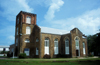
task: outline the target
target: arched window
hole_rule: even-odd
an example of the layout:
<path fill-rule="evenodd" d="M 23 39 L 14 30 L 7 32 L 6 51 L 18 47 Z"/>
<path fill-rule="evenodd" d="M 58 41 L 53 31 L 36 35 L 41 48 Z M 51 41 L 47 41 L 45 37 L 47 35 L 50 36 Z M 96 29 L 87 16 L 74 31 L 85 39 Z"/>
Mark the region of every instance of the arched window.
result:
<path fill-rule="evenodd" d="M 49 39 L 47 38 L 45 38 L 45 48 L 44 52 L 45 50 L 44 54 L 49 54 Z"/>
<path fill-rule="evenodd" d="M 67 39 L 65 39 L 65 54 L 69 54 L 69 40 Z"/>
<path fill-rule="evenodd" d="M 85 54 L 85 43 L 83 41 L 83 54 Z"/>
<path fill-rule="evenodd" d="M 29 39 L 25 39 L 25 43 L 29 43 L 31 41 Z"/>
<path fill-rule="evenodd" d="M 76 36 L 75 40 L 76 52 L 76 56 L 80 56 L 80 52 L 79 45 L 79 38 L 77 37 Z"/>
<path fill-rule="evenodd" d="M 36 38 L 36 42 L 39 42 L 39 40 L 40 39 Z"/>
<path fill-rule="evenodd" d="M 79 49 L 79 40 L 76 36 L 75 42 L 76 46 L 76 49 Z"/>
<path fill-rule="evenodd" d="M 58 39 L 55 39 L 54 42 L 54 54 L 58 54 Z"/>
<path fill-rule="evenodd" d="M 28 25 L 26 28 L 26 34 L 30 34 L 31 33 L 31 29 Z"/>
<path fill-rule="evenodd" d="M 38 48 L 36 48 L 36 55 L 40 55 L 38 53 Z"/>
<path fill-rule="evenodd" d="M 27 16 L 26 21 L 26 23 L 31 24 L 31 17 Z"/>

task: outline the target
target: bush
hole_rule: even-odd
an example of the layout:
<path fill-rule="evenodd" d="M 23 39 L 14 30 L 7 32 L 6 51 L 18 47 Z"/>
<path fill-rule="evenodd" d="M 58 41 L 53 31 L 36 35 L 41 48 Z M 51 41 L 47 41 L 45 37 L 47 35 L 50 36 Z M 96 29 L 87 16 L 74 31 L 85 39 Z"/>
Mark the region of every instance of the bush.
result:
<path fill-rule="evenodd" d="M 61 58 L 62 56 L 62 54 L 58 53 L 60 54 L 57 54 L 56 58 Z"/>
<path fill-rule="evenodd" d="M 25 53 L 21 53 L 21 55 L 20 53 L 18 57 L 21 58 L 26 58 L 26 54 Z"/>
<path fill-rule="evenodd" d="M 93 55 L 89 55 L 89 57 L 95 57 Z"/>
<path fill-rule="evenodd" d="M 13 53 L 9 54 L 11 53 L 7 53 L 7 57 L 13 57 Z"/>
<path fill-rule="evenodd" d="M 61 54 L 60 53 L 56 55 L 56 58 L 70 58 L 70 56 L 69 55 Z"/>
<path fill-rule="evenodd" d="M 46 54 L 45 54 L 43 58 L 46 59 L 50 59 L 51 58 L 50 55 Z"/>

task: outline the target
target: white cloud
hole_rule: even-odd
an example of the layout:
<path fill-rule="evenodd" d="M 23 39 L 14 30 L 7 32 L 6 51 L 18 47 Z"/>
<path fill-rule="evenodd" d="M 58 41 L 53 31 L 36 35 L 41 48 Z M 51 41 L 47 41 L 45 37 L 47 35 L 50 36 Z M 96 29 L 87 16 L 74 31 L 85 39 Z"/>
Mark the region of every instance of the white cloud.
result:
<path fill-rule="evenodd" d="M 60 7 L 65 3 L 61 0 L 52 0 L 52 3 L 50 3 L 50 6 L 44 18 L 48 21 L 53 19 L 55 16 L 54 14 L 55 12 L 60 10 Z"/>
<path fill-rule="evenodd" d="M 25 9 L 25 11 L 30 12 L 34 11 L 33 10 L 33 9 L 29 7 L 28 2 L 27 4 L 26 0 L 17 0 L 20 5 L 20 7 Z"/>
<path fill-rule="evenodd" d="M 100 25 L 100 8 L 97 9 L 85 12 L 84 14 L 74 18 L 68 18 L 60 20 L 59 19 L 57 20 L 53 20 L 49 23 L 51 24 L 53 28 L 63 29 L 66 30 L 70 30 L 74 28 L 75 27 L 79 28 L 81 31 L 87 35 L 90 34 L 94 34 L 98 32 L 99 31 L 96 31 L 100 29 L 98 28 Z"/>
<path fill-rule="evenodd" d="M 27 0 L 5 0 L 7 1 L 3 0 L 1 2 L 0 0 L 0 5 L 3 10 L 0 11 L 1 16 L 5 17 L 7 20 L 11 21 L 15 21 L 15 18 L 19 11 L 20 12 L 22 10 L 29 12 L 32 12 L 33 10 L 28 4 L 26 1 Z"/>

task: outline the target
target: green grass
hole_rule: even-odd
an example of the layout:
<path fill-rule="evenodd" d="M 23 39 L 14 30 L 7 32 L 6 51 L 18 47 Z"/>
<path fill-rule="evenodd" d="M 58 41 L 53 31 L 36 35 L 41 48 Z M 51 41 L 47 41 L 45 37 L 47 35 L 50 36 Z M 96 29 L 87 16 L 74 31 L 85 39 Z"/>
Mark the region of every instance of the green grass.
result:
<path fill-rule="evenodd" d="M 69 60 L 65 58 L 60 58 L 62 59 L 58 58 L 60 59 L 1 59 L 0 61 L 0 65 L 100 65 L 100 58 L 92 58 L 90 59 L 91 58 L 87 59 L 76 59 L 78 58 Z"/>

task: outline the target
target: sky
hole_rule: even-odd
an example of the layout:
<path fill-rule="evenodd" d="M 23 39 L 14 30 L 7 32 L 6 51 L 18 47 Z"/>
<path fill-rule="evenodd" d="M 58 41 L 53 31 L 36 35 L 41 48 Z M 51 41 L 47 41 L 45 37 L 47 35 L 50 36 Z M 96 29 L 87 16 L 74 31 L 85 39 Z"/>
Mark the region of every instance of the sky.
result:
<path fill-rule="evenodd" d="M 69 31 L 76 27 L 77 28 L 84 34 L 87 35 L 92 35 L 98 32 L 99 32 L 100 26 L 100 0 L 0 0 L 0 46 L 8 46 L 15 43 L 15 28 L 16 16 L 20 11 L 24 11 L 32 13 L 37 14 L 37 25 L 40 26 L 52 28 L 63 30 Z"/>

